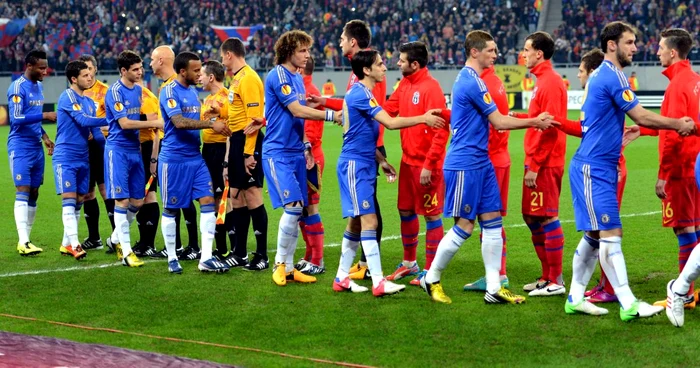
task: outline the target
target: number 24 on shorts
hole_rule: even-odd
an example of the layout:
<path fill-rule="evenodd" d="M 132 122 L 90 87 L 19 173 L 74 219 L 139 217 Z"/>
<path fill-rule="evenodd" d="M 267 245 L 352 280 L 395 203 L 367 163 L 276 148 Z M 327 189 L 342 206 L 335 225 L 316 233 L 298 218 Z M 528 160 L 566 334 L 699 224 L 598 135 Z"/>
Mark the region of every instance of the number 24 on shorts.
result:
<path fill-rule="evenodd" d="M 428 208 L 430 207 L 437 206 L 438 204 L 437 194 L 436 193 L 431 196 L 430 194 L 424 194 L 423 197 L 424 201 L 425 199 L 424 206 L 424 207 Z"/>

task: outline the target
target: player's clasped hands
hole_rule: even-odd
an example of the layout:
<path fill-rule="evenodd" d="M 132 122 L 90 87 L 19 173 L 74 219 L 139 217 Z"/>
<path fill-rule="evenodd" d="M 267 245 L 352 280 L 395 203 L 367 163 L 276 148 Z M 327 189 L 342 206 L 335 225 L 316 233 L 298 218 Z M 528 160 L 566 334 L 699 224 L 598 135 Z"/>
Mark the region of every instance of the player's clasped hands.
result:
<path fill-rule="evenodd" d="M 442 109 L 432 109 L 428 111 L 423 115 L 425 124 L 433 128 L 442 129 L 445 125 L 445 120 L 441 117 Z"/>
<path fill-rule="evenodd" d="M 342 110 L 340 111 L 335 111 L 334 114 L 334 123 L 340 126 L 342 126 L 343 122 L 343 112 Z"/>
<path fill-rule="evenodd" d="M 252 122 L 251 122 L 245 127 L 243 131 L 245 135 L 249 135 L 254 133 L 260 129 L 264 126 L 266 121 L 265 118 L 259 117 L 252 117 Z"/>
<path fill-rule="evenodd" d="M 553 116 L 547 112 L 544 112 L 539 115 L 538 116 L 535 122 L 535 127 L 541 130 L 545 130 L 553 126 L 557 126 L 561 124 L 560 123 L 556 121 L 555 121 Z"/>
<path fill-rule="evenodd" d="M 622 145 L 625 146 L 627 145 L 638 138 L 641 134 L 639 126 L 635 125 L 630 125 L 632 126 L 626 126 L 623 135 Z"/>
<path fill-rule="evenodd" d="M 227 121 L 223 120 L 217 120 L 212 123 L 212 128 L 215 132 L 227 137 L 230 137 L 232 134 L 231 130 L 229 129 Z"/>
<path fill-rule="evenodd" d="M 696 128 L 695 122 L 694 122 L 692 118 L 685 116 L 687 117 L 680 118 L 680 129 L 678 129 L 678 133 L 682 136 L 687 136 L 695 132 Z"/>

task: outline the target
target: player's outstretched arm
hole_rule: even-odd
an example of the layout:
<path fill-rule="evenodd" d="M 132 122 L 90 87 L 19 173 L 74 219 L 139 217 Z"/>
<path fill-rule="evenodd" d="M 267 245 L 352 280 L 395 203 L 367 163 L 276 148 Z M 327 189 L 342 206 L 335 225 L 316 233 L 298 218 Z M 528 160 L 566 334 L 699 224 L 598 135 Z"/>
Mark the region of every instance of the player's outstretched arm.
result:
<path fill-rule="evenodd" d="M 374 118 L 388 129 L 399 129 L 424 123 L 433 128 L 443 128 L 445 124 L 445 120 L 441 117 L 442 109 L 433 109 L 428 111 L 423 115 L 411 117 L 391 117 L 386 111 L 382 110 L 376 114 Z"/>
<path fill-rule="evenodd" d="M 297 100 L 287 105 L 287 106 L 294 117 L 299 118 L 311 120 L 333 121 L 338 124 L 342 124 L 342 111 L 332 111 L 328 110 L 324 111 L 319 110 L 300 104 Z"/>
<path fill-rule="evenodd" d="M 685 117 L 678 119 L 665 117 L 648 110 L 639 105 L 637 105 L 626 113 L 636 124 L 650 128 L 661 129 L 675 130 L 682 135 L 687 135 L 696 131 L 696 124 L 691 118 Z"/>
<path fill-rule="evenodd" d="M 117 120 L 119 124 L 122 129 L 135 129 L 150 128 L 154 128 L 163 129 L 163 121 L 159 119 L 157 120 L 139 121 L 141 120 L 133 120 L 123 117 Z"/>
<path fill-rule="evenodd" d="M 190 130 L 198 130 L 211 128 L 216 132 L 226 136 L 230 136 L 231 132 L 228 126 L 226 121 L 217 119 L 213 120 L 200 120 L 183 117 L 180 113 L 171 117 L 171 120 L 175 127 L 179 129 Z"/>
<path fill-rule="evenodd" d="M 320 105 L 332 110 L 337 111 L 342 110 L 343 102 L 343 98 L 329 98 L 313 95 L 307 97 L 307 102 L 314 105 Z M 319 120 L 321 119 L 316 119 Z"/>
<path fill-rule="evenodd" d="M 553 118 L 562 125 L 556 126 L 559 130 L 563 131 L 565 134 L 577 137 L 582 137 L 582 133 L 581 122 L 577 120 L 570 120 L 565 117 L 561 116 L 557 116 Z"/>
<path fill-rule="evenodd" d="M 560 123 L 554 121 L 552 116 L 545 112 L 534 118 L 521 119 L 504 115 L 503 115 L 497 110 L 488 115 L 489 122 L 490 122 L 496 130 L 508 130 L 523 129 L 533 127 L 544 130 L 554 126 L 560 125 Z"/>

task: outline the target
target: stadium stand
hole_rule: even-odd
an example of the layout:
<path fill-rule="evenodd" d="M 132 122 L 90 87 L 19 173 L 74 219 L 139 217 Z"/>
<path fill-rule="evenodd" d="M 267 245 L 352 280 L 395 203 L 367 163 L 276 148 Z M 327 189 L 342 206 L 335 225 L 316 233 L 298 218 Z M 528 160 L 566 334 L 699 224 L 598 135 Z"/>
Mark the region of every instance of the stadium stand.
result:
<path fill-rule="evenodd" d="M 599 47 L 599 25 L 615 20 L 623 20 L 635 26 L 640 30 L 637 43 L 638 52 L 634 55 L 634 61 L 640 62 L 651 61 L 657 61 L 655 46 L 660 38 L 660 32 L 666 28 L 675 27 L 684 28 L 693 34 L 700 32 L 700 16 L 698 12 L 700 6 L 694 1 L 673 1 L 653 0 L 649 1 L 631 0 L 562 0 L 562 11 L 563 23 L 552 33 L 556 40 L 554 62 L 559 63 L 578 63 L 583 54 L 594 47 Z M 693 61 L 700 61 L 700 53 L 696 47 L 689 57 Z"/>
<path fill-rule="evenodd" d="M 0 12 L 0 17 L 12 19 L 29 19 L 28 25 L 12 44 L 0 51 L 0 71 L 21 71 L 24 54 L 33 48 L 43 48 L 49 55 L 49 63 L 54 70 L 62 71 L 68 61 L 83 53 L 92 53 L 97 57 L 102 71 L 116 70 L 115 56 L 125 49 L 135 50 L 146 58 L 144 64 L 148 65 L 148 53 L 159 44 L 172 44 L 177 52 L 185 50 L 197 51 L 205 59 L 218 56 L 219 39 L 209 25 L 240 26 L 264 25 L 264 29 L 253 36 L 247 62 L 256 69 L 270 69 L 273 56 L 273 44 L 280 34 L 289 29 L 304 29 L 315 38 L 314 51 L 318 66 L 334 67 L 350 65 L 342 56 L 337 42 L 343 26 L 350 19 L 358 18 L 368 21 L 374 33 L 373 46 L 379 49 L 393 68 L 398 56 L 395 52 L 401 43 L 417 40 L 427 41 L 431 50 L 430 65 L 434 67 L 464 64 L 463 40 L 467 32 L 473 29 L 489 29 L 496 39 L 501 53 L 500 63 L 515 64 L 519 30 L 536 28 L 538 14 L 531 1 L 515 0 L 424 1 L 420 0 L 337 1 L 323 0 L 268 0 L 225 2 L 205 0 L 183 6 L 180 1 L 112 0 L 79 1 L 59 0 L 47 2 L 36 0 L 8 0 Z"/>

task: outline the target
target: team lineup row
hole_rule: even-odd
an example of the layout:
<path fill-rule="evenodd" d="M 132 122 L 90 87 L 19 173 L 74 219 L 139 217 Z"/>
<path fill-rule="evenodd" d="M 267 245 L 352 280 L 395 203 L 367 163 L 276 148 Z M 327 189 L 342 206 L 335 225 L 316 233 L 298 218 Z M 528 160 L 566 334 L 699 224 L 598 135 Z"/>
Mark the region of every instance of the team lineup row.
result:
<path fill-rule="evenodd" d="M 398 293 L 406 287 L 392 282 L 410 276 L 437 302 L 451 303 L 440 283 L 441 273 L 480 221 L 485 277 L 464 286 L 466 290 L 485 291 L 484 302 L 521 304 L 526 299 L 509 291 L 502 218 L 505 214 L 509 178 L 508 129 L 526 129 L 522 209 L 543 273 L 524 289 L 531 296 L 566 295 L 562 266 L 564 238 L 558 214 L 567 133 L 583 139 L 569 167 L 577 230 L 585 232 L 575 252 L 571 284 L 565 306 L 566 313 L 608 314 L 593 302 L 619 301 L 621 320 L 653 316 L 665 309 L 673 325 L 683 325 L 683 308 L 695 305 L 691 282 L 698 276 L 700 253 L 694 252 L 700 216 L 696 203 L 695 160 L 700 146 L 695 136 L 700 79 L 685 60 L 693 42 L 686 30 L 665 30 L 658 53 L 670 82 L 660 116 L 641 108 L 621 70 L 632 62 L 636 29 L 620 21 L 607 24 L 601 33 L 601 48 L 584 55 L 578 76 L 587 88 L 580 121 L 566 120 L 566 87 L 550 63 L 555 45 L 550 35 L 539 31 L 527 37 L 524 48 L 527 66 L 538 79 L 527 114 L 509 114 L 503 85 L 493 71 L 497 45 L 486 31 L 471 31 L 464 42 L 469 58 L 453 84 L 453 109 L 448 111 L 439 85 L 426 69 L 428 50 L 420 41 L 402 45 L 398 64 L 404 78 L 386 102 L 385 66 L 379 52 L 369 49 L 371 37 L 367 24 L 357 19 L 346 24 L 339 42 L 345 56 L 351 58 L 352 70 L 345 99 L 322 98 L 311 82 L 309 50 L 314 41 L 303 31 L 286 32 L 275 44 L 276 65 L 264 82 L 244 63 L 245 48 L 239 39 L 229 39 L 221 46 L 222 63 L 207 60 L 203 65 L 195 53 L 183 52 L 175 56 L 169 47 L 159 47 L 151 53 L 153 73 L 165 80 L 157 98 L 139 84 L 143 71 L 141 57 L 127 50 L 117 57 L 121 78 L 110 88 L 95 81 L 95 59 L 70 62 L 65 71 L 70 87 L 60 96 L 57 113 L 41 113 L 43 98 L 40 82 L 46 70 L 46 55 L 38 51 L 27 54 L 27 72 L 9 87 L 11 132 L 7 143 L 12 174 L 17 190 L 15 213 L 21 255 L 41 253 L 29 240 L 44 163 L 42 140 L 52 154 L 56 189 L 63 201 L 64 236 L 61 251 L 80 260 L 90 248 L 102 246 L 98 235 L 80 245 L 76 219 L 84 202 L 94 201 L 94 186 L 102 181 L 103 198 L 114 201 L 114 231 L 105 243 L 130 268 L 144 265 L 137 255 L 166 255 L 170 273 L 182 273 L 178 259 L 199 259 L 200 271 L 221 272 L 240 265 L 255 271 L 269 268 L 266 247 L 267 217 L 262 201 L 262 180 L 266 177 L 272 206 L 285 208 L 279 223 L 273 280 L 276 284 L 316 282 L 315 274 L 323 273 L 323 226 L 317 209 L 324 161 L 320 145 L 324 120 L 343 125 L 344 141 L 337 168 L 343 214 L 348 220 L 333 290 L 361 292 L 369 291 L 352 280 L 371 278 L 375 297 Z M 621 243 L 619 209 L 626 176 L 622 146 L 642 134 L 659 136 L 662 153 L 657 195 L 664 201 L 664 226 L 673 228 L 679 240 L 680 278 L 668 283 L 667 300 L 652 306 L 637 300 L 628 285 Z M 376 172 L 380 166 L 390 182 L 396 180 L 396 171 L 385 159 L 382 128 L 401 129 L 402 154 L 398 200 L 405 259 L 390 276 L 383 276 L 380 258 L 381 216 L 376 198 Z M 155 229 L 132 250 L 129 226 L 141 211 L 158 223 L 156 186 L 160 186 L 163 209 L 161 227 L 167 249 L 159 253 L 153 247 Z M 195 198 L 200 202 L 201 251 L 191 243 L 188 252 L 177 252 L 177 220 L 180 210 L 190 209 Z M 420 214 L 426 218 L 426 266 L 422 272 L 416 261 Z M 41 127 L 41 119 L 58 120 L 56 148 Z M 296 266 L 293 259 L 300 227 L 307 245 L 307 254 Z M 251 218 L 258 248 L 249 262 L 245 245 Z M 605 276 L 593 290 L 585 290 L 599 258 Z M 194 87 L 199 82 L 210 92 L 202 107 Z M 222 86 L 224 67 L 235 72 L 229 91 Z M 441 215 L 455 218 L 455 224 L 445 235 Z M 624 127 L 625 113 L 641 126 Z M 364 258 L 352 265 L 361 243 Z M 226 233 L 232 233 L 230 253 L 226 246 Z M 98 128 L 108 126 L 106 140 Z M 201 153 L 199 130 L 204 130 Z M 258 130 L 266 125 L 265 137 Z"/>

